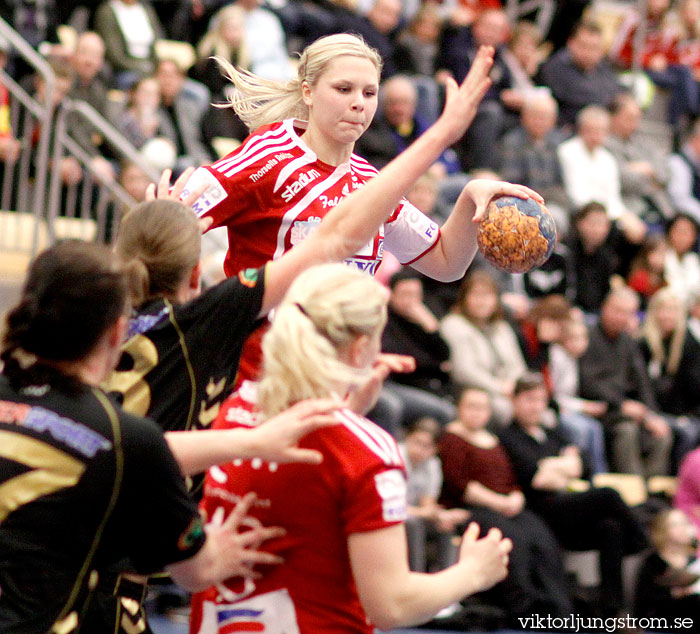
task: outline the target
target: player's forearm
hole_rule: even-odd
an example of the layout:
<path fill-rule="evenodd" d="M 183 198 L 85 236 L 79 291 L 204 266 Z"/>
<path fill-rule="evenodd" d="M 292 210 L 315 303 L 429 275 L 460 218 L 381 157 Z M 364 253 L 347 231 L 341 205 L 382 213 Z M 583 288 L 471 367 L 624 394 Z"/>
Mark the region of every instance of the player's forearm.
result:
<path fill-rule="evenodd" d="M 226 463 L 238 458 L 244 459 L 254 457 L 260 448 L 257 443 L 255 435 L 244 429 L 234 429 L 230 430 L 209 430 L 180 432 L 169 432 L 165 434 L 166 440 L 180 467 L 183 474 L 187 476 L 197 474 L 205 471 L 212 466 Z"/>
<path fill-rule="evenodd" d="M 389 584 L 385 595 L 376 601 L 376 607 L 368 607 L 363 600 L 363 605 L 375 625 L 381 629 L 389 629 L 422 623 L 430 619 L 442 609 L 465 597 L 485 589 L 487 585 L 479 567 L 469 560 L 462 561 L 438 573 L 428 574 L 408 572 L 402 581 Z"/>
<path fill-rule="evenodd" d="M 472 222 L 476 209 L 473 199 L 463 190 L 447 220 L 441 229 L 440 239 L 434 248 L 412 265 L 416 269 L 439 281 L 448 282 L 462 278 L 477 251 L 477 241 L 478 225 Z"/>

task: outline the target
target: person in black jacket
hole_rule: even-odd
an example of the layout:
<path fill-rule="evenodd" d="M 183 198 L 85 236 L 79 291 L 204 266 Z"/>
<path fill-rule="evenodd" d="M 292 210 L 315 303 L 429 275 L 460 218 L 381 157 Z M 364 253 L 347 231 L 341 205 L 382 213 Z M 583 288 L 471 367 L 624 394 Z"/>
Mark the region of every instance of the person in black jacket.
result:
<path fill-rule="evenodd" d="M 449 358 L 449 348 L 438 332 L 438 320 L 423 302 L 423 292 L 420 274 L 410 269 L 404 269 L 393 275 L 390 281 L 391 294 L 389 302 L 387 324 L 382 337 L 382 348 L 384 352 L 409 355 L 415 358 L 416 370 L 409 374 L 391 374 L 383 389 L 373 415 L 382 420 L 383 426 L 394 433 L 418 418 L 426 416 L 434 418 L 443 425 L 454 419 L 456 412 L 454 405 L 448 397 L 452 397 L 453 389 L 445 366 Z"/>
<path fill-rule="evenodd" d="M 588 457 L 568 442 L 557 428 L 552 429 L 542 426 L 542 418 L 547 406 L 548 396 L 542 375 L 529 372 L 517 381 L 513 398 L 514 422 L 499 434 L 501 443 L 511 459 L 519 483 L 526 497 L 527 507 L 539 514 L 551 528 L 561 545 L 570 550 L 598 550 L 600 554 L 600 575 L 601 579 L 599 609 L 605 615 L 614 616 L 622 606 L 622 561 L 624 556 L 641 551 L 646 545 L 646 537 L 641 526 L 617 492 L 610 488 L 596 488 L 574 493 L 570 488 L 572 481 L 587 477 L 590 472 Z"/>

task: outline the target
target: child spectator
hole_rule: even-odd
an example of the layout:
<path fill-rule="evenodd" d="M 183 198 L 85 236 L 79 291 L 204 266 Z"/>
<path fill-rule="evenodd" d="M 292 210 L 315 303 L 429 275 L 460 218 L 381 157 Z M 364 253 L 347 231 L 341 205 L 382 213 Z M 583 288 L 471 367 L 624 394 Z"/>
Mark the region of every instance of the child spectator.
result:
<path fill-rule="evenodd" d="M 519 486 L 509 459 L 496 436 L 485 429 L 491 415 L 489 396 L 485 390 L 467 387 L 462 393 L 459 403 L 457 420 L 449 424 L 440 442 L 440 457 L 443 464 L 444 482 L 440 501 L 447 507 L 462 506 L 469 510 L 471 518 L 485 530 L 496 526 L 515 544 L 510 559 L 509 576 L 490 593 L 508 612 L 513 624 L 517 625 L 517 619 L 536 611 L 544 611 L 554 615 L 563 616 L 569 613 L 571 605 L 565 585 L 563 567 L 558 545 L 549 528 L 536 514 L 525 508 L 525 498 Z"/>
<path fill-rule="evenodd" d="M 436 541 L 437 555 L 434 569 L 441 570 L 453 564 L 456 558 L 452 541 L 459 528 L 469 517 L 469 513 L 461 508 L 444 508 L 437 503 L 443 480 L 441 464 L 436 455 L 440 425 L 436 420 L 429 418 L 420 418 L 412 423 L 408 430 L 404 441 L 398 444 L 407 472 L 407 490 L 408 516 L 406 524 L 408 542 L 410 570 L 418 572 L 429 572 L 428 554 L 426 546 L 428 541 Z"/>
<path fill-rule="evenodd" d="M 668 624 L 684 618 L 697 619 L 700 612 L 700 576 L 696 557 L 697 545 L 697 533 L 695 527 L 680 509 L 663 510 L 653 518 L 651 525 L 651 539 L 654 549 L 644 560 L 638 574 L 635 602 L 635 615 L 639 618 L 665 618 Z"/>
<path fill-rule="evenodd" d="M 549 350 L 549 365 L 552 397 L 558 407 L 560 425 L 567 438 L 575 445 L 588 454 L 591 461 L 591 470 L 593 474 L 608 471 L 603 427 L 596 418 L 601 416 L 607 411 L 607 404 L 602 401 L 596 401 L 581 398 L 579 392 L 579 373 L 578 360 L 585 352 L 588 346 L 588 330 L 582 319 L 570 318 L 563 326 L 560 341 L 552 344 Z"/>

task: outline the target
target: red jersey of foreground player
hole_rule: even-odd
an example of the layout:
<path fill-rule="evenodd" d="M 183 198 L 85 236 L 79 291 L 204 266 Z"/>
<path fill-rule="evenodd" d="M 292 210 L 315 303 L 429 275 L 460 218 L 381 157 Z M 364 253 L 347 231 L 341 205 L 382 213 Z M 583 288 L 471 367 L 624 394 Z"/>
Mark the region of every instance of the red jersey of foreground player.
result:
<path fill-rule="evenodd" d="M 202 507 L 210 519 L 220 507 L 228 514 L 248 490 L 255 491 L 258 498 L 252 512 L 264 525 L 283 525 L 288 533 L 274 542 L 274 552 L 285 558 L 284 564 L 265 569 L 262 579 L 245 582 L 237 578 L 197 595 L 193 599 L 191 633 L 223 634 L 234 631 L 295 632 L 372 632 L 357 595 L 347 551 L 347 537 L 353 533 L 377 530 L 403 522 L 406 512 L 404 465 L 393 438 L 372 422 L 346 409 L 335 413 L 341 424 L 306 436 L 301 446 L 319 450 L 325 455 L 322 465 L 274 464 L 259 460 L 241 461 L 212 469 L 207 476 Z M 248 427 L 256 424 L 255 385 L 245 381 L 235 397 L 227 402 L 217 422 L 216 427 Z"/>

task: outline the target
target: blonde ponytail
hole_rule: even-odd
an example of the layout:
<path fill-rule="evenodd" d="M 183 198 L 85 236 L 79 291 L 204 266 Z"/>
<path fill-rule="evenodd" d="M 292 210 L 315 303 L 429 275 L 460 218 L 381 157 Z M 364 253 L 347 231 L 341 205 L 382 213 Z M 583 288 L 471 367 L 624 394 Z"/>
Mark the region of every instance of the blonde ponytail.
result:
<path fill-rule="evenodd" d="M 264 125 L 290 118 L 308 120 L 308 108 L 302 99 L 302 85 L 305 81 L 310 87 L 314 86 L 331 61 L 340 56 L 350 56 L 366 58 L 376 66 L 378 78 L 381 73 L 382 62 L 379 53 L 374 49 L 368 46 L 360 36 L 341 33 L 320 38 L 307 47 L 301 54 L 297 70 L 297 78 L 285 83 L 262 78 L 246 70 L 238 69 L 225 59 L 217 57 L 217 60 L 234 87 L 229 104 L 244 123 L 252 130 Z"/>
<path fill-rule="evenodd" d="M 386 322 L 387 291 L 371 277 L 342 264 L 330 264 L 313 267 L 297 278 L 277 310 L 271 327 L 263 339 L 263 377 L 259 387 L 259 398 L 261 407 L 267 416 L 272 416 L 303 399 L 328 396 L 339 389 L 345 391 L 366 379 L 371 368 L 354 368 L 342 360 L 342 354 L 359 336 L 375 337 Z"/>
<path fill-rule="evenodd" d="M 201 235 L 197 218 L 190 208 L 179 202 L 167 200 L 157 200 L 140 204 L 131 209 L 121 221 L 114 250 L 122 261 L 128 276 L 131 303 L 136 309 L 149 299 L 156 297 L 173 298 L 185 278 L 199 262 L 201 247 Z"/>

